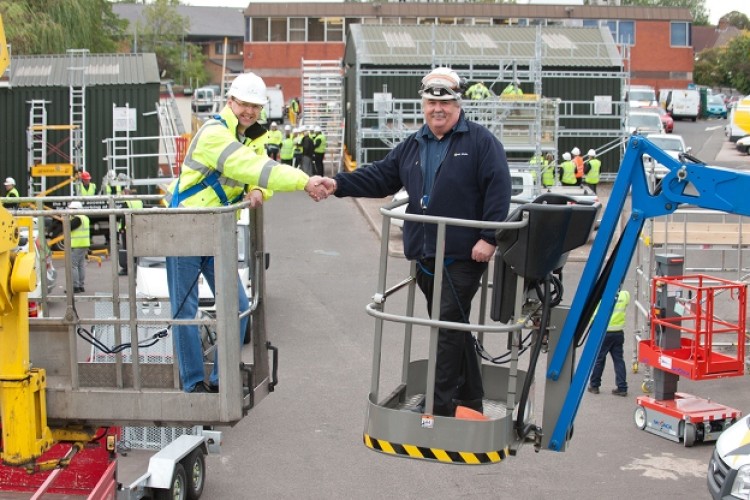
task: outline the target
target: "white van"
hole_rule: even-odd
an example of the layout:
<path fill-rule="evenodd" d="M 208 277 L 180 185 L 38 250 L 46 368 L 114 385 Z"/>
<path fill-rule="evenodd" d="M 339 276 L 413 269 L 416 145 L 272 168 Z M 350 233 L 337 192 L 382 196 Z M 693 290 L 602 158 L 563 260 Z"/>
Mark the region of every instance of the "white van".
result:
<path fill-rule="evenodd" d="M 283 91 L 278 88 L 272 87 L 266 89 L 267 99 L 268 101 L 266 111 L 268 122 L 275 121 L 279 125 L 284 122 L 285 114 L 285 101 Z"/>
<path fill-rule="evenodd" d="M 750 451 L 747 444 L 750 440 L 750 415 L 746 415 L 722 432 L 717 439 L 713 453 L 709 462 L 707 474 L 707 487 L 712 498 L 716 500 L 723 499 L 745 499 L 750 498 Z"/>
<path fill-rule="evenodd" d="M 729 117 L 729 123 L 727 126 L 727 135 L 731 142 L 735 142 L 745 136 L 750 135 L 750 96 L 748 96 L 736 102 L 734 106 L 732 106 Z"/>
<path fill-rule="evenodd" d="M 634 85 L 626 88 L 625 93 L 625 101 L 628 102 L 630 109 L 634 108 L 654 106 L 658 105 L 655 89 L 652 87 L 644 85 Z"/>
<path fill-rule="evenodd" d="M 700 94 L 698 90 L 692 89 L 672 89 L 669 93 L 666 99 L 666 111 L 675 119 L 689 119 L 695 122 L 700 113 Z"/>

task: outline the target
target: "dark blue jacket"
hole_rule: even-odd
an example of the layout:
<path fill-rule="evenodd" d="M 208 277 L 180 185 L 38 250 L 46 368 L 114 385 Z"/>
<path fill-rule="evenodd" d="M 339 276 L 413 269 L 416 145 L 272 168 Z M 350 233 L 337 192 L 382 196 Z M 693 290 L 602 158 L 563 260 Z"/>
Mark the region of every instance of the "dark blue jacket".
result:
<path fill-rule="evenodd" d="M 451 137 L 446 156 L 437 171 L 433 188 L 426 211 L 420 205 L 423 194 L 424 135 L 427 130 L 427 124 L 398 145 L 383 159 L 349 173 L 339 173 L 335 177 L 338 186 L 334 196 L 380 198 L 395 194 L 401 187 L 405 187 L 409 195 L 407 213 L 496 222 L 503 221 L 507 216 L 511 192 L 511 183 L 505 151 L 498 139 L 482 126 L 466 120 L 463 111 Z M 494 230 L 481 230 L 465 227 L 447 226 L 445 257 L 459 260 L 470 260 L 472 248 L 480 238 L 496 245 Z M 436 225 L 405 221 L 403 230 L 404 252 L 408 259 L 430 258 L 435 256 Z"/>

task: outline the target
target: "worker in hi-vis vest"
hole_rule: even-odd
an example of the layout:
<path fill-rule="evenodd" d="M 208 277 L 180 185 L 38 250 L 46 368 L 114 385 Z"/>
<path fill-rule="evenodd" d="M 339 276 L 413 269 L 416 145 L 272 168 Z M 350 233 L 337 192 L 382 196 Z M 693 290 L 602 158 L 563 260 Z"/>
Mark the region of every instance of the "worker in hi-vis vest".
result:
<path fill-rule="evenodd" d="M 181 168 L 180 175 L 171 185 L 165 198 L 170 208 L 218 207 L 232 205 L 244 199 L 254 208 L 258 207 L 276 191 L 291 191 L 304 190 L 316 201 L 327 197 L 327 190 L 320 177 L 310 177 L 300 170 L 276 162 L 265 155 L 266 129 L 258 122 L 267 100 L 265 81 L 253 73 L 243 73 L 234 79 L 227 94 L 227 103 L 220 113 L 212 116 L 201 127 L 193 138 Z M 214 267 L 213 256 L 167 256 L 167 273 L 170 302 L 175 319 L 195 319 L 199 303 L 198 287 L 193 286 L 202 272 L 211 290 L 215 293 Z M 203 351 L 197 325 L 176 325 L 172 326 L 182 387 L 185 392 L 218 392 L 218 368 L 216 363 L 206 383 L 204 379 Z M 237 282 L 240 313 L 246 313 L 249 307 L 247 295 L 238 276 Z M 240 319 L 240 346 L 247 329 L 248 315 Z M 226 245 L 236 245 L 235 241 L 227 241 Z"/>

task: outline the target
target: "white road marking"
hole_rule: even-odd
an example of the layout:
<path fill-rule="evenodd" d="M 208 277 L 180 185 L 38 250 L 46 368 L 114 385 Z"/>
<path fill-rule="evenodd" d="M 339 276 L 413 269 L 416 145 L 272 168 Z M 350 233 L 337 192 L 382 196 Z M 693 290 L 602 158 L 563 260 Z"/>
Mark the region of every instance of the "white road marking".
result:
<path fill-rule="evenodd" d="M 706 472 L 707 464 L 700 460 L 695 459 L 677 458 L 673 453 L 664 453 L 659 456 L 655 456 L 651 454 L 645 454 L 645 458 L 635 459 L 628 465 L 621 467 L 621 470 L 638 470 L 643 471 L 643 476 L 655 479 L 678 480 L 682 477 L 700 477 L 705 476 Z"/>
<path fill-rule="evenodd" d="M 725 128 L 721 125 L 716 125 L 718 126 L 706 127 L 705 130 L 708 131 L 712 131 Z"/>

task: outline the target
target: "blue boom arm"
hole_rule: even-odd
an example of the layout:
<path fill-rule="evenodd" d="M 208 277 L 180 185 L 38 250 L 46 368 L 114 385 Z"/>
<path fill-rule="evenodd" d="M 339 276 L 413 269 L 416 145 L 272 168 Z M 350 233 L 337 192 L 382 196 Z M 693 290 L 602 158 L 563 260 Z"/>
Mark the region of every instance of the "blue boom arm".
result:
<path fill-rule="evenodd" d="M 589 324 L 589 318 L 585 317 L 587 304 L 594 302 L 601 304 L 591 323 L 591 327 L 578 362 L 574 369 L 571 384 L 549 440 L 549 450 L 560 451 L 571 434 L 572 426 L 605 334 L 607 325 L 616 301 L 618 289 L 624 279 L 646 219 L 670 214 L 683 204 L 741 215 L 750 215 L 750 176 L 746 173 L 675 159 L 643 137 L 631 136 L 628 145 L 588 259 L 548 368 L 547 378 L 557 381 L 566 358 L 579 332 Z M 654 192 L 649 189 L 643 164 L 643 154 L 648 156 L 670 169 Z M 614 235 L 620 215 L 625 205 L 628 193 L 631 193 L 631 214 L 623 232 L 608 261 L 606 256 Z"/>

